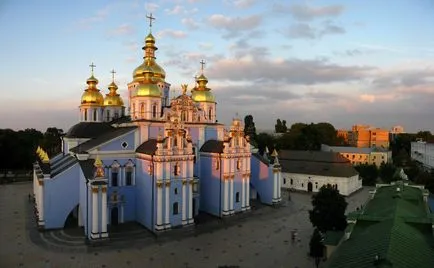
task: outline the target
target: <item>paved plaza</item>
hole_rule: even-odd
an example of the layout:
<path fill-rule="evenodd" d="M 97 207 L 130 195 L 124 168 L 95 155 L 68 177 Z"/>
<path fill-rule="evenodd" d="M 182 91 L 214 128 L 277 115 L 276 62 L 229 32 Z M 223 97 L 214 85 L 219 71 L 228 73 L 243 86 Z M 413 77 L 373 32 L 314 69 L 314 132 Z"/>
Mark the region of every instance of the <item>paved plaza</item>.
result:
<path fill-rule="evenodd" d="M 240 215 L 235 219 L 219 220 L 215 219 L 186 230 L 174 230 L 157 237 L 142 228 L 135 225 L 119 237 L 113 235 L 113 241 L 104 246 L 85 246 L 83 234 L 78 229 L 37 232 L 34 222 L 32 204 L 28 199 L 28 194 L 32 192 L 32 183 L 20 183 L 18 184 L 0 185 L 0 267 L 141 267 L 250 267 L 315 267 L 313 260 L 307 256 L 310 236 L 313 230 L 308 218 L 308 211 L 311 207 L 311 194 L 291 193 L 291 201 L 287 201 L 287 194 L 283 192 L 285 201 L 282 206 L 277 208 L 262 206 Z M 368 196 L 368 190 L 366 188 L 347 198 L 349 211 L 354 210 L 365 202 Z M 291 242 L 291 232 L 295 228 L 298 232 L 298 240 Z"/>

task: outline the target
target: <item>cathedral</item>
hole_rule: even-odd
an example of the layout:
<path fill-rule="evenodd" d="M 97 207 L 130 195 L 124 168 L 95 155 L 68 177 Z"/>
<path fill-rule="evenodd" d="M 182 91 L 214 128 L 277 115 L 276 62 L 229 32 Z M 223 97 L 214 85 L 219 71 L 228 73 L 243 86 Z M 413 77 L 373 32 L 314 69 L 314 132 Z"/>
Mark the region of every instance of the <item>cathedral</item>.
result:
<path fill-rule="evenodd" d="M 249 213 L 251 200 L 271 205 L 281 202 L 281 169 L 276 151 L 270 155 L 259 155 L 244 133 L 244 127 L 240 118 L 234 118 L 229 127 L 217 122 L 217 102 L 203 70 L 203 61 L 200 75 L 196 77 L 196 86 L 190 90 L 183 84 L 180 96 L 169 96 L 170 88 L 164 69 L 156 62 L 156 40 L 150 31 L 145 39 L 143 63 L 133 71 L 132 80 L 128 85 L 128 103 L 121 98 L 113 75 L 113 80 L 108 86 L 108 93 L 103 96 L 98 87 L 98 80 L 94 75 L 95 65 L 91 64 L 91 76 L 86 80 L 87 87 L 82 94 L 79 110 L 79 122 L 71 127 L 62 138 L 62 153 L 51 157 L 39 146 L 37 150 L 37 160 L 34 165 L 33 184 L 38 229 L 44 230 L 64 228 L 67 222 L 73 219 L 82 228 L 87 239 L 93 241 L 108 239 L 110 235 L 110 227 L 127 222 L 137 222 L 155 233 L 179 227 L 194 225 L 196 216 L 200 213 L 205 213 L 218 217 L 229 217 L 237 213 Z"/>

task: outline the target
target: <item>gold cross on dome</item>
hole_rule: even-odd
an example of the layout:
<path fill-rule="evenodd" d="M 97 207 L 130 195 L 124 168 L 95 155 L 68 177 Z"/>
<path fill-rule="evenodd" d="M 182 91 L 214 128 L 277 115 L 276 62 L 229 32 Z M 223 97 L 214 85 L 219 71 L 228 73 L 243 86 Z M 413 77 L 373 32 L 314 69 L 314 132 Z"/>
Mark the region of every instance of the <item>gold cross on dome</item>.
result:
<path fill-rule="evenodd" d="M 152 13 L 150 13 L 149 17 L 147 14 L 146 18 L 149 19 L 149 25 L 151 31 L 152 25 L 152 21 L 155 20 L 155 17 L 152 16 Z"/>
<path fill-rule="evenodd" d="M 114 82 L 115 73 L 116 73 L 114 69 L 113 68 L 111 72 L 112 76 L 112 81 Z"/>
<path fill-rule="evenodd" d="M 204 66 L 206 64 L 203 59 L 200 61 L 201 66 L 201 70 L 203 74 Z"/>
<path fill-rule="evenodd" d="M 94 67 L 96 67 L 96 64 L 95 66 L 93 62 L 88 66 L 91 67 L 91 72 L 93 76 L 94 74 Z"/>

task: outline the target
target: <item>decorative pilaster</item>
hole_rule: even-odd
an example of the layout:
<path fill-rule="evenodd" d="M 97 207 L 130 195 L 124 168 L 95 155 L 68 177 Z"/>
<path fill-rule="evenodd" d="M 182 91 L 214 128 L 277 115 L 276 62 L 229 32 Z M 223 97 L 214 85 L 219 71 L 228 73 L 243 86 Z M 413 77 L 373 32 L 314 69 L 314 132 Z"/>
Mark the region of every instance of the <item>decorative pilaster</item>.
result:
<path fill-rule="evenodd" d="M 280 203 L 281 200 L 281 189 L 282 179 L 281 175 L 282 177 L 280 170 L 278 173 L 278 195 L 277 197 Z"/>
<path fill-rule="evenodd" d="M 250 171 L 249 174 L 246 178 L 246 210 L 249 210 L 250 208 Z"/>
<path fill-rule="evenodd" d="M 37 205 L 38 213 L 38 225 L 41 229 L 42 228 L 45 226 L 44 213 L 44 183 L 43 179 L 38 179 L 38 201 L 39 201 Z"/>
<path fill-rule="evenodd" d="M 243 173 L 243 175 L 241 185 L 241 210 L 244 211 L 245 209 L 245 191 L 246 187 L 245 186 L 245 177 Z"/>
<path fill-rule="evenodd" d="M 170 194 L 170 179 L 168 182 L 166 179 L 165 186 L 165 228 L 167 229 L 171 227 L 170 222 L 170 198 L 169 200 Z"/>
<path fill-rule="evenodd" d="M 229 181 L 230 189 L 230 214 L 234 214 L 234 174 L 232 174 Z"/>
<path fill-rule="evenodd" d="M 189 181 L 188 188 L 189 193 L 189 197 L 188 204 L 189 202 L 188 217 L 188 223 L 194 223 L 193 214 L 193 203 L 193 185 L 194 181 L 192 179 Z"/>
<path fill-rule="evenodd" d="M 98 187 L 94 187 L 92 186 L 92 210 L 92 222 L 91 237 L 92 239 L 96 239 L 99 238 L 98 221 Z"/>
<path fill-rule="evenodd" d="M 107 186 L 103 185 L 101 191 L 102 189 L 101 198 L 101 237 L 103 238 L 108 238 L 107 227 Z"/>
<path fill-rule="evenodd" d="M 182 224 L 184 225 L 188 223 L 186 217 L 186 201 L 187 203 L 186 196 L 186 187 L 187 181 L 188 180 L 184 179 L 182 181 Z"/>
<path fill-rule="evenodd" d="M 160 180 L 159 182 L 158 180 L 156 184 L 157 188 L 157 224 L 155 227 L 156 230 L 161 230 L 164 228 L 163 223 L 162 216 L 162 206 L 163 198 L 162 194 L 163 194 L 162 188 L 163 186 L 163 182 Z"/>
<path fill-rule="evenodd" d="M 223 210 L 222 215 L 228 215 L 229 211 L 228 206 L 228 196 L 229 198 L 228 189 L 228 175 L 224 175 L 223 180 L 224 195 L 223 204 Z"/>

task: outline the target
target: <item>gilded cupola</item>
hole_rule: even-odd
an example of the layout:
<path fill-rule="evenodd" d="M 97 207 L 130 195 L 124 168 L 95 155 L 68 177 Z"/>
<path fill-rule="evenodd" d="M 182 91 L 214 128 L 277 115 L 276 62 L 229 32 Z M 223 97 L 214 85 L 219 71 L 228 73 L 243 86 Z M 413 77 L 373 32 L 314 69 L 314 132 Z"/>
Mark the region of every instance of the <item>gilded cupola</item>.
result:
<path fill-rule="evenodd" d="M 215 102 L 215 98 L 213 94 L 211 93 L 211 89 L 207 87 L 208 80 L 204 74 L 203 73 L 204 61 L 201 61 L 201 66 L 202 64 L 201 71 L 201 75 L 197 77 L 196 76 L 196 81 L 197 85 L 192 91 L 192 99 L 197 102 Z"/>
<path fill-rule="evenodd" d="M 94 76 L 94 74 L 93 70 L 95 66 L 93 63 L 90 66 L 92 71 L 91 72 L 91 77 L 88 78 L 86 82 L 88 86 L 81 98 L 81 104 L 88 104 L 99 105 L 97 106 L 103 105 L 104 101 L 104 98 L 100 91 L 97 87 L 98 81 Z"/>
<path fill-rule="evenodd" d="M 156 19 L 152 15 L 147 17 L 150 19 L 150 33 L 146 36 L 145 41 L 145 45 L 141 48 L 144 52 L 143 63 L 134 70 L 133 75 L 134 81 L 140 81 L 144 79 L 144 70 L 146 66 L 150 68 L 153 74 L 153 78 L 155 78 L 157 82 L 164 82 L 166 74 L 163 68 L 156 63 L 155 51 L 158 49 L 155 45 L 155 37 L 151 34 L 152 20 Z"/>
<path fill-rule="evenodd" d="M 104 106 L 124 106 L 124 103 L 122 99 L 118 93 L 117 92 L 118 87 L 115 82 L 114 79 L 114 74 L 116 73 L 113 69 L 112 71 L 112 82 L 108 85 L 109 92 L 106 96 L 104 100 Z"/>
<path fill-rule="evenodd" d="M 133 96 L 148 97 L 161 97 L 161 91 L 153 77 L 153 73 L 151 68 L 147 65 L 145 65 L 143 72 L 143 82 L 138 85 L 135 89 L 133 93 Z"/>

